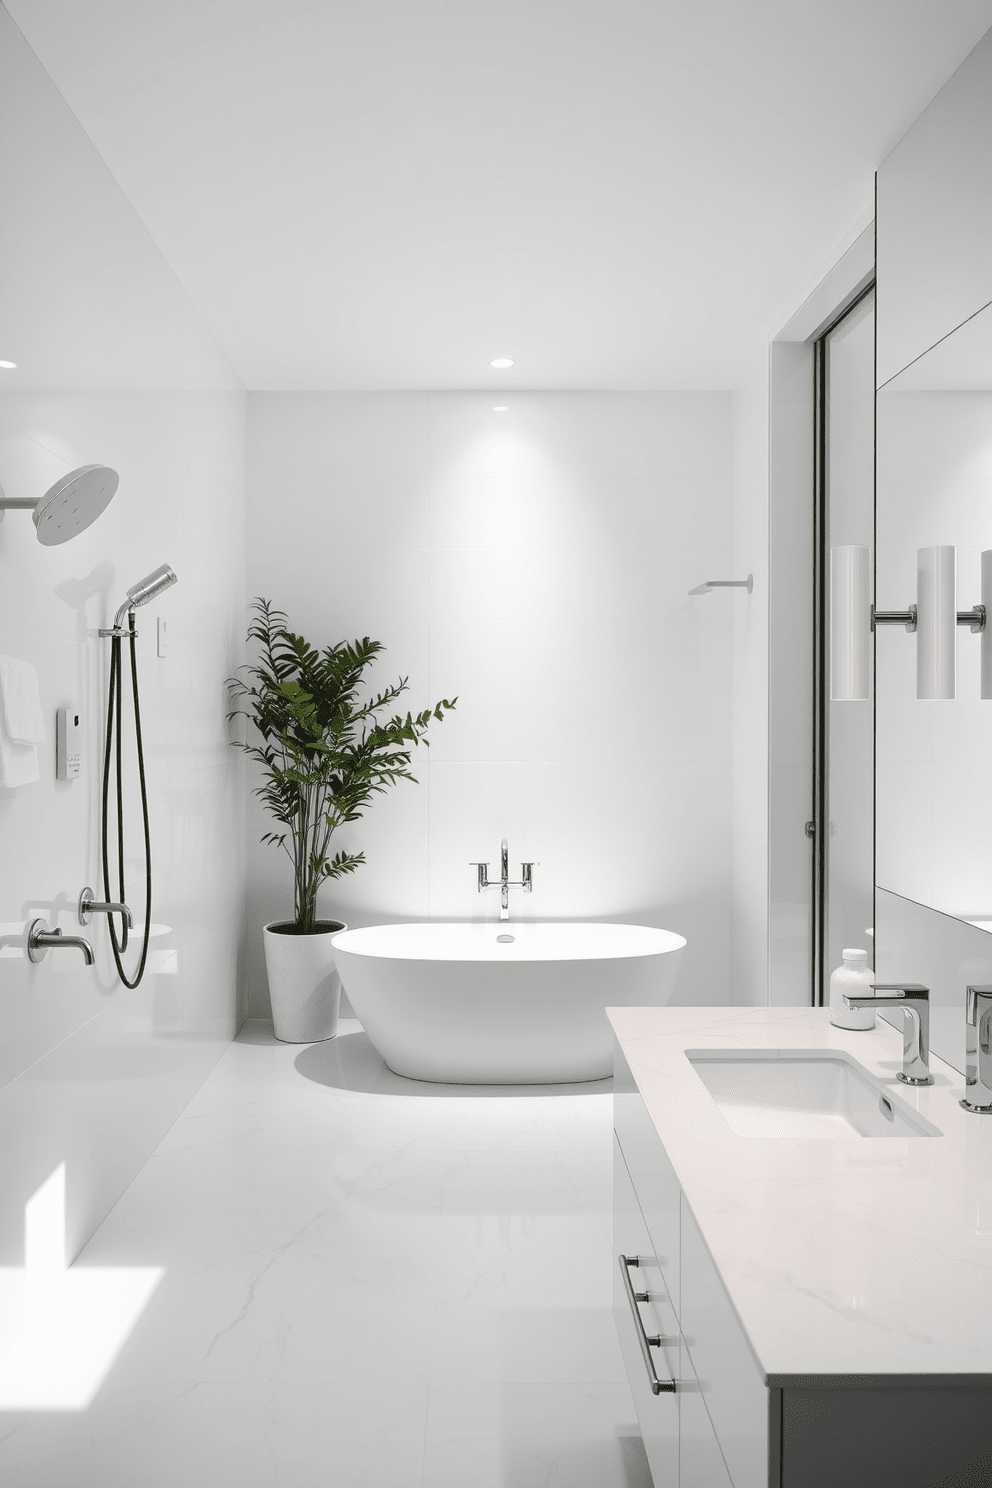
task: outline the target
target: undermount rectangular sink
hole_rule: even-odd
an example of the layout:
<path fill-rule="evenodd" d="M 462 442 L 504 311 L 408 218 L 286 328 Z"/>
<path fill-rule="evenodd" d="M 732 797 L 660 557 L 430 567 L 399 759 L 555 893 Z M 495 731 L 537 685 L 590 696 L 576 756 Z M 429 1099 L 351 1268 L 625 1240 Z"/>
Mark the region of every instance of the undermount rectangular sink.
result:
<path fill-rule="evenodd" d="M 882 1088 L 862 1066 L 842 1052 L 811 1050 L 745 1050 L 686 1049 L 686 1056 L 734 1133 L 750 1137 L 847 1138 L 855 1137 L 898 1138 L 941 1136 L 941 1132 L 896 1095 Z"/>

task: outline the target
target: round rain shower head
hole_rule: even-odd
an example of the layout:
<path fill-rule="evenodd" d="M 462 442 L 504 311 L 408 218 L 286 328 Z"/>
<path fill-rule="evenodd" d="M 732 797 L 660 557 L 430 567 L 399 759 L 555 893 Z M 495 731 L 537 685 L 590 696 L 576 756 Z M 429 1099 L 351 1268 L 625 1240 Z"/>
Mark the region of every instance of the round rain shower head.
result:
<path fill-rule="evenodd" d="M 50 546 L 66 542 L 90 526 L 109 504 L 118 489 L 119 477 L 115 470 L 100 464 L 91 464 L 72 471 L 55 483 L 36 505 L 33 515 L 39 541 Z"/>

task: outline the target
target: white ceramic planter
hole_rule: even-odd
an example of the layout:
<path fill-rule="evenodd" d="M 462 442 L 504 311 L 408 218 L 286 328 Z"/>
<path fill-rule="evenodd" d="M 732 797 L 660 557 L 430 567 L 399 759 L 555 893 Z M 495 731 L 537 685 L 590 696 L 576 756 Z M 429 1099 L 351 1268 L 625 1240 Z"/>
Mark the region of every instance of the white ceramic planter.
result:
<path fill-rule="evenodd" d="M 330 1039 L 336 1035 L 341 989 L 331 942 L 335 934 L 348 928 L 340 921 L 318 921 L 316 931 L 305 935 L 286 933 L 292 922 L 277 921 L 263 927 L 265 959 L 275 1036 L 284 1042 L 309 1043 Z"/>

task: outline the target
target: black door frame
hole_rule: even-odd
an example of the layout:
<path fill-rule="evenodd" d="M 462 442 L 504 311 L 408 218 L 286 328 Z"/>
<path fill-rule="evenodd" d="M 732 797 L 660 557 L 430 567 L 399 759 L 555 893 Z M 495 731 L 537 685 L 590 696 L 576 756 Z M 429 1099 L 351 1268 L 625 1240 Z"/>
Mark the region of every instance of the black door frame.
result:
<path fill-rule="evenodd" d="M 876 289 L 874 277 L 817 336 L 813 346 L 814 404 L 813 640 L 813 744 L 811 816 L 806 829 L 812 843 L 811 998 L 813 1006 L 825 1005 L 825 956 L 828 812 L 827 789 L 828 714 L 828 626 L 829 559 L 827 525 L 827 505 L 829 474 L 828 437 L 828 390 L 827 340 L 840 324 Z"/>

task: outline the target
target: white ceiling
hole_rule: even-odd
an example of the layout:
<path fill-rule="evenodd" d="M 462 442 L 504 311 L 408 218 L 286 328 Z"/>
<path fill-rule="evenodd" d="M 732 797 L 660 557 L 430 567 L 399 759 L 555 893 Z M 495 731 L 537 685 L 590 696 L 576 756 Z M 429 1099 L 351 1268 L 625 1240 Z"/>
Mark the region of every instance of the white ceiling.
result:
<path fill-rule="evenodd" d="M 990 0 L 482 0 L 6 0 L 9 9 L 250 388 L 728 388 L 837 246 L 870 216 L 875 167 L 992 22 Z M 490 358 L 513 356 L 511 373 L 491 373 Z"/>

